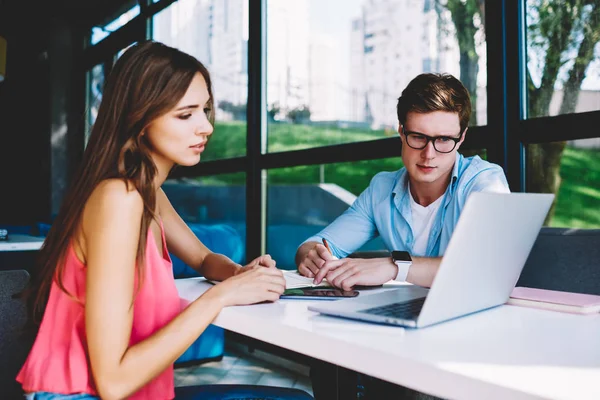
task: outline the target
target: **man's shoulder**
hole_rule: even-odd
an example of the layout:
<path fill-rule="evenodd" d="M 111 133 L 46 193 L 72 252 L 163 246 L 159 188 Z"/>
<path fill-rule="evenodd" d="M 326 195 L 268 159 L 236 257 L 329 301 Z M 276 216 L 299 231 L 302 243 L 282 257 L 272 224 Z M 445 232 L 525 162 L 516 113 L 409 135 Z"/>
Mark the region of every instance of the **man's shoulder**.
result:
<path fill-rule="evenodd" d="M 496 187 L 496 190 L 501 191 L 508 190 L 508 186 L 504 172 L 504 170 L 498 165 L 482 159 L 478 156 L 474 156 L 472 157 L 463 157 L 462 164 L 459 174 L 459 187 L 465 190 L 476 187 L 483 188 L 490 186 Z"/>
<path fill-rule="evenodd" d="M 491 171 L 489 172 L 504 174 L 503 169 L 498 165 L 482 159 L 477 155 L 469 157 L 463 157 L 462 164 L 463 164 L 460 172 L 460 176 L 461 180 L 464 177 L 469 178 L 474 176 L 483 171 Z"/>
<path fill-rule="evenodd" d="M 403 168 L 395 171 L 383 171 L 376 174 L 372 179 L 370 184 L 370 188 L 377 191 L 390 189 L 395 186 L 399 179 L 401 179 L 406 170 Z"/>
<path fill-rule="evenodd" d="M 398 180 L 406 170 L 404 167 L 403 167 L 396 171 L 386 171 L 378 172 L 371 180 L 371 185 L 375 184 L 378 185 L 386 185 L 391 186 L 395 185 Z"/>

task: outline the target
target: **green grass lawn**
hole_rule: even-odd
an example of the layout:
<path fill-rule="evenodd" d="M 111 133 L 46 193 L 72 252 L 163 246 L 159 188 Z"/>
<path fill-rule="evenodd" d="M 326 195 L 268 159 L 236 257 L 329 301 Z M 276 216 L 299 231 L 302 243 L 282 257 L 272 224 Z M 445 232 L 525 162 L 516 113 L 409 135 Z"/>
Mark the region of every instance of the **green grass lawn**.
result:
<path fill-rule="evenodd" d="M 551 225 L 558 227 L 600 228 L 600 150 L 578 149 L 567 147 L 562 156 L 560 173 L 562 180 L 557 199 L 556 210 Z"/>
<path fill-rule="evenodd" d="M 554 218 L 549 225 L 559 227 L 600 228 L 600 150 L 590 150 L 567 147 L 562 157 L 560 174 L 563 180 L 559 190 Z M 268 182 L 274 184 L 306 184 L 319 183 L 322 173 L 326 183 L 334 183 L 357 195 L 366 188 L 374 175 L 381 171 L 395 171 L 403 166 L 399 157 L 355 162 L 305 166 L 269 170 Z M 396 133 L 382 130 L 374 131 L 367 131 L 355 129 L 342 129 L 277 123 L 269 125 L 268 151 L 288 151 L 335 144 L 378 139 L 396 135 Z M 203 157 L 203 161 L 241 156 L 245 155 L 246 141 L 246 122 L 216 123 L 215 132 Z M 214 183 L 242 184 L 246 181 L 244 172 L 219 176 L 209 179 Z M 208 183 L 204 177 L 203 182 Z"/>

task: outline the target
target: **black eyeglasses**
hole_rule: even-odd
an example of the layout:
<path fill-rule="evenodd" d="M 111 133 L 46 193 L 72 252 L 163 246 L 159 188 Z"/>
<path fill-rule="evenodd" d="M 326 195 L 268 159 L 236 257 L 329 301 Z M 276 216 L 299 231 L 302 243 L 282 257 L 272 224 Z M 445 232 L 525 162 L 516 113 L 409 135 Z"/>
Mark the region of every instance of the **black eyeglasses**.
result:
<path fill-rule="evenodd" d="M 435 150 L 440 153 L 448 153 L 452 152 L 461 139 L 463 131 L 462 133 L 461 131 L 458 137 L 442 136 L 432 137 L 421 133 L 408 131 L 403 128 L 401 128 L 406 138 L 406 142 L 410 148 L 419 150 L 424 149 L 428 144 L 431 141 Z"/>

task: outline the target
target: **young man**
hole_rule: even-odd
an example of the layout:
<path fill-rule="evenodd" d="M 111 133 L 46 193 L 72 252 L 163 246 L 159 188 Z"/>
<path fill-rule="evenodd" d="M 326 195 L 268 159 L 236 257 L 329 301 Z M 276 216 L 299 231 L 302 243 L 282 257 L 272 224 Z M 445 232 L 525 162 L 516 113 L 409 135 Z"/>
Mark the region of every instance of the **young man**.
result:
<path fill-rule="evenodd" d="M 395 172 L 381 172 L 374 177 L 369 186 L 356 200 L 349 209 L 318 234 L 306 240 L 298 249 L 295 258 L 299 273 L 312 278 L 318 284 L 325 278 L 335 286 L 348 290 L 355 285 L 379 285 L 393 279 L 404 281 L 426 287 L 430 286 L 467 198 L 471 193 L 481 191 L 510 192 L 503 170 L 499 166 L 483 160 L 477 156 L 466 158 L 457 152 L 466 137 L 471 111 L 471 103 L 468 91 L 459 80 L 448 74 L 420 74 L 410 82 L 398 100 L 397 111 L 399 122 L 398 130 L 402 143 L 402 160 L 405 167 Z M 368 259 L 344 258 L 376 236 L 381 236 L 387 248 L 395 257 Z M 322 238 L 328 242 L 331 252 L 323 245 Z"/>
<path fill-rule="evenodd" d="M 395 172 L 381 172 L 374 177 L 369 186 L 356 200 L 349 209 L 318 234 L 306 240 L 297 250 L 296 262 L 300 274 L 313 278 L 317 284 L 325 278 L 333 285 L 347 290 L 356 285 L 379 285 L 391 280 L 405 281 L 422 286 L 430 287 L 465 203 L 471 193 L 481 191 L 510 192 L 502 168 L 477 157 L 466 158 L 457 152 L 465 139 L 471 112 L 471 103 L 469 93 L 459 80 L 449 74 L 420 74 L 410 82 L 398 100 L 397 110 L 402 148 L 401 156 L 405 167 Z M 362 398 L 366 400 L 392 398 L 425 399 L 429 396 L 320 361 L 310 370 L 316 400 L 335 398 Z M 376 236 L 380 236 L 393 257 L 368 259 L 344 258 Z M 327 241 L 331 252 L 323 245 L 323 238 Z"/>

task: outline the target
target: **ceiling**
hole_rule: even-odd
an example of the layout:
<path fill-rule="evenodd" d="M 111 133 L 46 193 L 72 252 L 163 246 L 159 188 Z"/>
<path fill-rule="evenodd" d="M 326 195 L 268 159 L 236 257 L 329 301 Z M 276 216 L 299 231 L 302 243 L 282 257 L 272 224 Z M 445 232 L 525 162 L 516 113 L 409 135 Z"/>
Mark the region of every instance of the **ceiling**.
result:
<path fill-rule="evenodd" d="M 137 4 L 137 0 L 0 0 L 0 14 L 15 16 L 16 15 L 22 16 L 27 15 L 28 19 L 35 20 L 54 18 L 62 19 L 66 21 L 71 25 L 83 28 L 89 28 L 96 25 L 102 25 L 108 23 L 120 14 Z"/>

